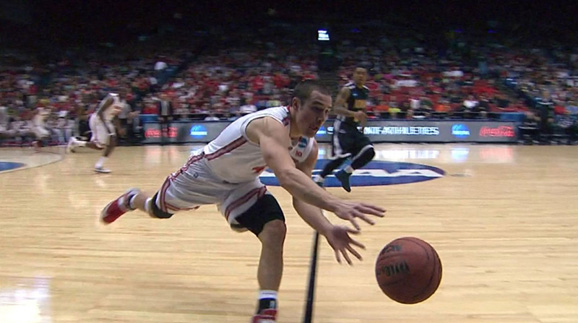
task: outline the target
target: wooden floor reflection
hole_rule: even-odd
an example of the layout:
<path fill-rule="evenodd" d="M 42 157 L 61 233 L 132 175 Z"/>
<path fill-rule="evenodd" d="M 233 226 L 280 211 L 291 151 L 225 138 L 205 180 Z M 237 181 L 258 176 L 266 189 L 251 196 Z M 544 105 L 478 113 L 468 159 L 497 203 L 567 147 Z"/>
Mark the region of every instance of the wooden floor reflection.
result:
<path fill-rule="evenodd" d="M 368 247 L 363 253 L 365 260 L 350 267 L 337 264 L 328 245 L 323 240 L 320 256 L 314 322 L 578 322 L 578 148 L 569 146 L 444 145 L 379 144 L 376 160 L 434 166 L 446 173 L 431 180 L 400 185 L 354 187 L 350 194 L 337 187 L 327 189 L 343 199 L 372 201 L 388 209 L 387 216 L 374 226 L 364 226 L 360 240 Z M 155 221 L 135 212 L 106 228 L 96 225 L 95 218 L 102 207 L 130 186 L 137 186 L 154 193 L 166 175 L 182 166 L 192 148 L 188 146 L 119 147 L 107 164 L 113 171 L 111 175 L 94 174 L 92 168 L 99 154 L 87 151 L 67 156 L 54 164 L 56 154 L 44 162 L 34 162 L 36 167 L 0 174 L 0 322 L 99 322 L 248 322 L 254 308 L 257 291 L 255 278 L 259 244 L 252 235 L 232 232 L 213 206 L 204 207 L 195 212 L 182 213 L 169 220 Z M 411 306 L 394 303 L 381 293 L 375 281 L 373 267 L 378 252 L 387 242 L 401 236 L 416 236 L 430 242 L 437 250 L 443 262 L 444 276 L 438 292 L 426 302 Z M 300 322 L 303 314 L 312 232 L 292 209 L 289 195 L 277 186 L 270 188 L 286 212 L 289 230 L 286 245 L 286 266 L 280 294 L 280 322 Z M 38 155 L 15 148 L 0 150 L 0 161 L 18 161 L 31 164 Z M 389 171 L 389 177 L 407 176 Z M 321 158 L 327 149 L 321 146 Z"/>

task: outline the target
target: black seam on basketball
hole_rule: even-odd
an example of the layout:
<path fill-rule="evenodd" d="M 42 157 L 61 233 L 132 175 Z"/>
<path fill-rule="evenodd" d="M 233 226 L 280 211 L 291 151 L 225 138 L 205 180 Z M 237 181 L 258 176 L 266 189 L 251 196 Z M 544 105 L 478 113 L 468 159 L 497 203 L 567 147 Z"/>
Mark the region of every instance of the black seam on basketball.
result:
<path fill-rule="evenodd" d="M 436 250 L 427 242 L 421 239 L 414 237 L 402 237 L 394 240 L 384 247 L 378 255 L 375 276 L 379 286 L 386 295 L 398 302 L 404 304 L 415 304 L 426 300 L 434 294 L 441 283 L 442 271 L 442 267 L 441 260 Z M 406 248 L 416 250 L 414 255 L 419 258 L 420 250 L 422 250 L 421 255 L 423 266 L 418 266 L 410 267 L 408 272 L 404 275 L 400 275 L 398 279 L 393 276 L 387 275 L 384 268 L 394 266 L 393 264 L 404 262 L 403 254 L 384 252 L 391 245 L 398 245 L 402 246 L 406 243 Z M 395 294 L 390 295 L 386 290 L 405 289 L 404 283 L 415 285 L 417 282 L 419 290 L 412 288 L 406 291 L 411 293 L 412 291 L 416 294 L 406 294 L 399 300 Z M 413 242 L 414 246 L 409 246 L 409 241 Z M 381 277 L 386 274 L 389 278 Z"/>
<path fill-rule="evenodd" d="M 421 243 L 417 243 L 414 239 L 406 239 L 407 242 L 409 242 L 413 243 L 418 246 L 423 250 L 425 251 L 426 258 L 426 265 L 429 264 L 430 255 L 429 254 L 427 248 L 424 247 Z M 433 276 L 433 273 L 430 277 L 429 281 L 425 288 L 421 288 L 419 293 L 412 296 L 412 300 L 418 299 L 421 295 L 425 289 L 426 291 L 428 286 L 431 284 L 431 280 Z"/>
<path fill-rule="evenodd" d="M 409 237 L 401 238 L 395 240 L 403 240 L 407 242 L 411 242 L 423 249 L 427 258 L 426 264 L 429 264 L 431 258 L 433 260 L 435 261 L 434 268 L 431 273 L 429 278 L 428 283 L 425 287 L 421 289 L 420 293 L 412 296 L 412 300 L 418 299 L 422 295 L 424 291 L 428 290 L 432 284 L 436 271 L 436 266 L 441 265 L 441 261 L 436 261 L 436 257 L 432 258 L 433 254 L 430 256 L 428 249 L 432 250 L 437 256 L 437 252 L 431 246 L 424 241 L 416 238 L 410 240 Z M 379 286 L 389 287 L 404 282 L 403 280 L 398 280 L 400 281 L 393 282 Z M 427 248 L 420 243 L 417 243 L 415 239 L 424 243 L 429 247 Z M 437 286 L 436 289 L 437 291 Z"/>
<path fill-rule="evenodd" d="M 431 258 L 434 262 L 433 271 L 432 269 L 428 283 L 422 290 L 420 294 L 414 296 L 414 299 L 421 295 L 425 291 L 429 290 L 429 289 L 432 284 L 434 280 L 434 277 L 436 273 L 436 268 L 438 265 L 438 261 L 435 261 L 437 259 L 435 258 L 439 259 L 439 257 L 435 257 L 433 253 L 437 256 L 437 252 L 433 249 L 433 247 L 424 241 L 420 241 L 427 245 L 427 247 L 421 244 L 415 243 L 417 244 L 426 251 L 426 254 L 428 258 L 428 264 Z M 432 252 L 431 257 L 430 256 L 430 252 L 429 254 L 428 250 Z M 428 297 L 429 298 L 432 294 L 433 296 L 433 291 Z M 436 289 L 437 291 L 437 286 Z"/>
<path fill-rule="evenodd" d="M 437 282 L 438 282 L 436 287 L 435 289 L 436 291 L 439 287 L 441 283 L 442 276 L 443 270 L 441 262 L 441 257 L 440 259 L 439 255 L 436 250 L 432 247 L 432 251 L 435 255 L 435 259 L 437 259 L 436 263 L 438 270 L 437 274 L 438 274 Z"/>
<path fill-rule="evenodd" d="M 380 286 L 390 286 L 398 283 L 403 281 L 404 280 L 399 280 L 397 281 L 392 282 L 385 284 L 380 284 Z M 399 255 L 394 255 L 389 257 L 383 258 L 386 259 L 393 260 L 390 258 L 395 258 L 404 259 Z M 398 260 L 396 259 L 392 259 L 396 261 Z M 376 277 L 377 279 L 377 274 Z M 379 281 L 378 282 L 379 284 Z"/>
<path fill-rule="evenodd" d="M 429 247 L 424 246 L 420 243 L 415 243 L 425 250 L 427 257 L 428 265 L 430 261 L 430 259 L 435 261 L 433 269 L 430 274 L 429 280 L 427 284 L 423 289 L 422 287 L 421 293 L 414 296 L 414 300 L 415 299 L 422 295 L 424 291 L 430 290 L 429 289 L 432 284 L 434 276 L 436 271 L 435 271 L 437 263 L 435 260 L 435 258 L 431 258 L 430 253 L 430 251 L 434 248 L 429 245 L 430 244 L 426 245 Z M 432 295 L 428 295 L 429 298 Z"/>

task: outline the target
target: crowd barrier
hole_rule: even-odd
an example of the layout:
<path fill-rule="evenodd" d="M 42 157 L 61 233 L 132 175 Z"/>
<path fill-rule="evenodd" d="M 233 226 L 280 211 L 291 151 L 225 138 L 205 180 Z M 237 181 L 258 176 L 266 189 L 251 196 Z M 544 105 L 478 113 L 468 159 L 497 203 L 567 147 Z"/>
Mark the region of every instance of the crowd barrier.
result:
<path fill-rule="evenodd" d="M 508 121 L 445 120 L 444 120 L 369 120 L 363 131 L 372 142 L 405 142 L 428 143 L 469 142 L 476 143 L 515 143 L 518 139 L 518 122 Z M 169 143 L 206 143 L 217 137 L 225 127 L 229 125 L 232 121 L 192 121 L 186 122 L 179 121 L 170 123 L 168 137 L 164 140 Z M 154 144 L 161 143 L 161 132 L 160 125 L 156 122 L 145 122 L 144 127 L 144 144 Z M 320 129 L 316 136 L 317 142 L 330 142 L 333 131 L 333 120 L 328 120 Z"/>

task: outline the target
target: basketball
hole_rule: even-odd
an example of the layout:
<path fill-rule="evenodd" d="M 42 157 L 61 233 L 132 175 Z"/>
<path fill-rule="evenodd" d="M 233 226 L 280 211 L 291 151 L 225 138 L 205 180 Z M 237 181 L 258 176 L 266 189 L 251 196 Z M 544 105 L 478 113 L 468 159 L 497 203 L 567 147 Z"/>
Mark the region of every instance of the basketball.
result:
<path fill-rule="evenodd" d="M 403 237 L 392 241 L 383 248 L 379 254 L 377 259 L 375 268 L 377 281 L 380 288 L 388 297 L 397 302 L 405 304 L 415 304 L 425 300 L 435 293 L 441 281 L 442 273 L 442 267 L 440 258 L 434 248 L 426 242 L 420 239 L 413 237 Z"/>

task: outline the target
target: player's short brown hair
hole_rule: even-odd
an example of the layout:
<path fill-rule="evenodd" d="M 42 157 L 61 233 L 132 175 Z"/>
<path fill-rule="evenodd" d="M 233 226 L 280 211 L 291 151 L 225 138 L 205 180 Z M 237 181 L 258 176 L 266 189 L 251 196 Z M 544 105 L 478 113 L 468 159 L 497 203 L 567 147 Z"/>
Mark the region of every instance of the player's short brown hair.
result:
<path fill-rule="evenodd" d="M 312 91 L 317 91 L 325 95 L 332 95 L 328 88 L 319 81 L 311 79 L 306 80 L 302 81 L 298 84 L 296 86 L 293 92 L 293 97 L 298 98 L 302 102 L 306 101 L 310 98 Z"/>

